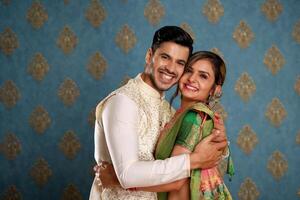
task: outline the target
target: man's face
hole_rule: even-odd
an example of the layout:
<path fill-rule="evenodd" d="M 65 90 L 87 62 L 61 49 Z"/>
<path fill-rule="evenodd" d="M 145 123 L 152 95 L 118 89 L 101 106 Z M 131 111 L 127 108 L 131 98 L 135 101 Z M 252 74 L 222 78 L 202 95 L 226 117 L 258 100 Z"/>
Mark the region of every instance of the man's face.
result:
<path fill-rule="evenodd" d="M 165 42 L 160 45 L 153 54 L 152 49 L 149 49 L 146 55 L 146 66 L 144 74 L 145 74 L 144 81 L 160 93 L 171 88 L 175 84 L 176 84 L 183 73 L 185 65 L 188 59 L 189 53 L 189 48 L 172 42 Z"/>

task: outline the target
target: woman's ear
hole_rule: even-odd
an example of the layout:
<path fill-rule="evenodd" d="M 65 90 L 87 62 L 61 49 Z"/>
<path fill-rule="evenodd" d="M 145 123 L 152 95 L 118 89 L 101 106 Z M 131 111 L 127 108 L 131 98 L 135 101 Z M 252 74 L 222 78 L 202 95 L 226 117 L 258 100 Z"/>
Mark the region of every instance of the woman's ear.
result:
<path fill-rule="evenodd" d="M 214 96 L 217 96 L 215 97 L 220 98 L 222 95 L 222 86 L 220 85 L 216 85 L 215 88 L 214 92 Z"/>
<path fill-rule="evenodd" d="M 151 59 L 152 59 L 153 52 L 151 48 L 149 48 L 146 53 L 145 60 L 145 62 L 147 65 L 151 63 Z"/>

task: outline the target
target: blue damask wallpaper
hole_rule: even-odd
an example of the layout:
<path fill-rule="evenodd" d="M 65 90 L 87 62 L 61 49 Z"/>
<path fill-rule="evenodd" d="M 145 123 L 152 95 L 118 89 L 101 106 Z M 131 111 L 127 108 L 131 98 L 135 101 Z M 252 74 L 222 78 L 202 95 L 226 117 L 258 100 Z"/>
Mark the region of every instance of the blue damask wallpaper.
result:
<path fill-rule="evenodd" d="M 227 76 L 219 109 L 225 119 L 226 125 L 236 169 L 236 175 L 230 183 L 226 177 L 226 182 L 235 199 L 300 199 L 300 128 L 298 120 L 300 115 L 300 0 L 258 0 L 254 1 L 222 0 L 192 0 L 188 1 L 174 0 L 170 1 L 158 0 L 38 0 L 0 0 L 0 172 L 0 199 L 87 199 L 93 178 L 93 136 L 94 110 L 97 103 L 109 93 L 143 70 L 145 53 L 150 44 L 155 30 L 165 25 L 177 25 L 182 27 L 194 37 L 196 50 L 211 50 L 222 56 L 227 62 Z"/>

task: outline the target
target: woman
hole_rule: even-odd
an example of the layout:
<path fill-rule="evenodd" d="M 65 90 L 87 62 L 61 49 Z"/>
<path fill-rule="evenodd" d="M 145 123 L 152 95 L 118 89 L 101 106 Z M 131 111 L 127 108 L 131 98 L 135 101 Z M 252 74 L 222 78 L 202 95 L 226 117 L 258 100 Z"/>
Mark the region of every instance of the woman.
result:
<path fill-rule="evenodd" d="M 171 156 L 186 153 L 191 153 L 198 142 L 206 136 L 210 134 L 214 126 L 214 122 L 217 118 L 212 110 L 213 103 L 221 96 L 222 86 L 225 80 L 226 70 L 224 61 L 217 55 L 211 52 L 205 51 L 198 51 L 189 58 L 185 71 L 179 82 L 177 90 L 171 101 L 178 95 L 179 90 L 181 94 L 181 105 L 173 118 L 165 127 L 162 131 L 156 146 L 155 155 L 155 159 L 165 159 Z M 231 196 L 222 179 L 216 167 L 209 169 L 199 169 L 191 171 L 191 178 L 181 180 L 171 183 L 157 186 L 133 188 L 132 190 L 139 190 L 155 192 L 160 192 L 157 197 L 161 200 L 170 199 L 193 199 L 231 199 Z M 233 168 L 231 160 L 229 160 L 229 174 L 233 176 Z M 227 154 L 227 149 L 224 149 L 224 154 Z"/>
<path fill-rule="evenodd" d="M 176 113 L 171 122 L 170 121 L 161 133 L 156 149 L 155 155 L 156 159 L 164 159 L 171 156 L 186 153 L 191 153 L 198 142 L 205 137 L 210 134 L 213 128 L 213 123 L 214 113 L 212 108 L 216 100 L 221 96 L 222 86 L 225 80 L 226 70 L 224 61 L 217 55 L 211 52 L 205 51 L 200 51 L 193 54 L 190 58 L 184 73 L 179 82 L 177 90 L 171 101 L 177 96 L 179 90 L 181 94 L 181 104 L 180 108 Z M 163 193 L 159 193 L 159 199 L 173 199 L 198 199 L 202 197 L 201 199 L 232 199 L 230 194 L 223 181 L 216 166 L 215 168 L 201 170 L 199 169 L 192 171 L 190 180 L 181 180 L 182 187 L 178 190 L 169 192 L 169 194 Z M 233 166 L 230 158 L 228 172 L 233 176 Z"/>

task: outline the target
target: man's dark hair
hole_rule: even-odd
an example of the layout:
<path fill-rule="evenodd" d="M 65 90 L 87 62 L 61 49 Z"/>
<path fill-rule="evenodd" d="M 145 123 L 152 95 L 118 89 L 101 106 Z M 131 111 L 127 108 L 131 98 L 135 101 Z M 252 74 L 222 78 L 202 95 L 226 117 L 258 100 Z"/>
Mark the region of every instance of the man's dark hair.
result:
<path fill-rule="evenodd" d="M 189 48 L 189 53 L 191 56 L 193 49 L 193 40 L 189 34 L 181 28 L 176 26 L 164 26 L 156 31 L 154 35 L 152 44 L 151 48 L 153 52 L 153 54 L 160 45 L 164 42 L 173 42 L 175 43 Z"/>

